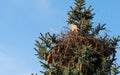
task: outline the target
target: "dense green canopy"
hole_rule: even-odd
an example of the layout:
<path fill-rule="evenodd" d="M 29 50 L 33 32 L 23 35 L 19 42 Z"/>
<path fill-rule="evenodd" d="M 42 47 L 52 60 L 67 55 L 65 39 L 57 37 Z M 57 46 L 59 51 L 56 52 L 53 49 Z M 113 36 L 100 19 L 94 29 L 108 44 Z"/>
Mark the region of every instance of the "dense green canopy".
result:
<path fill-rule="evenodd" d="M 105 24 L 102 24 L 98 23 L 95 28 L 93 26 L 94 22 L 92 22 L 92 20 L 95 14 L 93 13 L 92 12 L 91 6 L 87 7 L 85 5 L 85 1 L 83 0 L 75 0 L 75 6 L 73 7 L 71 7 L 71 9 L 68 13 L 68 21 L 67 19 L 68 25 L 75 25 L 77 30 L 67 29 L 59 34 L 50 34 L 49 32 L 44 35 L 41 32 L 39 37 L 40 41 L 36 41 L 35 46 L 36 44 L 36 48 L 35 49 L 37 52 L 38 59 L 40 59 L 41 67 L 42 65 L 45 69 L 44 71 L 40 71 L 45 75 L 111 75 L 111 74 L 115 75 L 119 73 L 118 68 L 120 67 L 115 63 L 116 59 L 116 50 L 119 40 L 120 42 L 120 38 L 119 36 L 117 37 L 109 38 L 107 33 L 103 36 L 102 37 L 99 33 L 102 29 L 104 32 L 105 28 Z"/>

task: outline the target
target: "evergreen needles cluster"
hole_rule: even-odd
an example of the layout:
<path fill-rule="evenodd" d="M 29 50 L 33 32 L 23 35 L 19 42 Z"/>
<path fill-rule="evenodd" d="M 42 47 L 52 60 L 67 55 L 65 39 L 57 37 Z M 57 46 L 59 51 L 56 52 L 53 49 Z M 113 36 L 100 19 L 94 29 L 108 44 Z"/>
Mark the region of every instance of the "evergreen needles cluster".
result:
<path fill-rule="evenodd" d="M 50 34 L 49 32 L 44 35 L 41 32 L 39 37 L 40 41 L 37 41 L 37 39 L 35 44 L 36 46 L 35 50 L 37 51 L 38 60 L 39 58 L 41 65 L 42 66 L 46 69 L 44 71 L 40 71 L 45 75 L 115 75 L 119 73 L 118 69 L 120 66 L 119 66 L 115 63 L 116 59 L 116 49 L 120 40 L 120 39 L 119 35 L 118 37 L 109 38 L 107 34 L 104 36 L 100 36 L 99 32 L 102 30 L 105 30 L 105 24 L 103 24 L 103 25 L 99 23 L 95 28 L 91 26 L 94 24 L 92 21 L 94 15 L 92 12 L 91 6 L 90 5 L 87 9 L 85 6 L 85 1 L 83 0 L 75 0 L 75 7 L 71 7 L 71 11 L 68 12 L 68 21 L 67 21 L 69 25 L 74 24 L 77 28 L 77 30 L 73 31 L 72 30 L 68 30 L 64 32 L 60 32 L 62 33 L 58 35 L 56 34 Z"/>

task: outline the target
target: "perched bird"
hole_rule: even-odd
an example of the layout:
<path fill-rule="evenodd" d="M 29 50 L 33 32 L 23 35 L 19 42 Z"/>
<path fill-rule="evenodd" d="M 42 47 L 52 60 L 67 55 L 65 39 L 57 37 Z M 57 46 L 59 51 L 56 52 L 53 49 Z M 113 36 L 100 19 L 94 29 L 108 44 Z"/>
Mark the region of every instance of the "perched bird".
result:
<path fill-rule="evenodd" d="M 71 27 L 71 31 L 79 32 L 78 31 L 79 28 L 77 27 L 78 26 L 73 23 L 69 23 Z M 71 18 L 72 20 L 72 16 L 68 16 L 69 21 Z"/>
<path fill-rule="evenodd" d="M 79 27 L 78 29 L 77 25 L 74 24 L 70 24 L 72 32 L 73 31 L 78 32 Z"/>

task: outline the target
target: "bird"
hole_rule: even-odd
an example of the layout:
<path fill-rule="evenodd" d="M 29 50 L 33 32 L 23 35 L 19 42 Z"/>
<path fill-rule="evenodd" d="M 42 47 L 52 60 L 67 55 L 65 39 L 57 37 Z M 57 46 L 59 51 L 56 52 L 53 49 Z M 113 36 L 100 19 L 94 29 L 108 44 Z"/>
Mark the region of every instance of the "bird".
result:
<path fill-rule="evenodd" d="M 78 26 L 73 23 L 69 23 L 71 28 L 71 32 L 72 31 L 78 32 L 79 28 L 77 27 Z M 69 15 L 68 18 L 69 20 L 73 17 Z"/>
<path fill-rule="evenodd" d="M 72 23 L 69 25 L 71 26 L 71 30 L 77 32 L 78 32 L 78 29 L 80 28 L 76 27 L 78 26 Z"/>

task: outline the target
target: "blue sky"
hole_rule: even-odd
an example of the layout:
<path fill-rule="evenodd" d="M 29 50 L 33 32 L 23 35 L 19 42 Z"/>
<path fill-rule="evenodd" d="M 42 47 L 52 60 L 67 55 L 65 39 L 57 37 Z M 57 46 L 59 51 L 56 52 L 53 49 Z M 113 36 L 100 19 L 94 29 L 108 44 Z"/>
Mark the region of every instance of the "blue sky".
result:
<path fill-rule="evenodd" d="M 34 54 L 36 53 L 33 48 L 35 47 L 34 45 L 35 41 L 38 37 L 40 32 L 45 33 L 45 32 L 58 33 L 62 30 L 63 30 L 63 26 L 67 26 L 66 19 L 67 21 L 67 17 L 66 13 L 70 10 L 69 6 L 72 5 L 74 0 L 69 1 L 67 0 L 21 0 L 0 0 L 0 74 L 3 75 L 30 75 L 31 72 L 36 73 L 36 72 L 39 73 L 39 71 L 43 68 L 41 68 L 38 60 Z M 104 23 L 108 24 L 106 26 L 108 33 L 112 36 L 120 35 L 120 30 L 119 32 L 120 24 L 119 26 L 120 18 L 120 7 L 120 0 L 93 0 L 86 0 L 87 5 L 92 5 L 96 14 L 94 17 L 94 20 L 95 24 L 99 23 Z M 120 64 L 120 52 L 119 50 L 117 56 L 118 58 L 117 63 Z"/>

